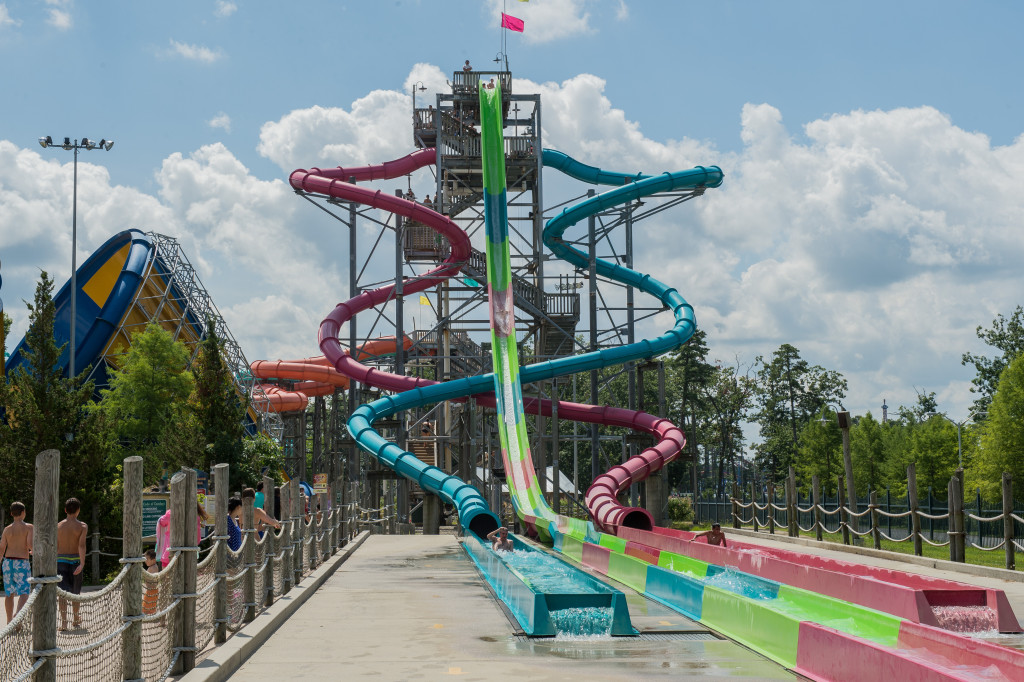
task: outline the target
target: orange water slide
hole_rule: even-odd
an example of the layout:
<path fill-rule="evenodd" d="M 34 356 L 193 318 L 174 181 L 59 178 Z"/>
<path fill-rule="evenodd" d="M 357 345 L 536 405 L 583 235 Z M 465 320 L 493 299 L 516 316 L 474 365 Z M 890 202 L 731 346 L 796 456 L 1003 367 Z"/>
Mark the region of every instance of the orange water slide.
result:
<path fill-rule="evenodd" d="M 262 360 L 251 363 L 250 369 L 254 377 L 263 380 L 273 379 L 298 382 L 287 389 L 272 383 L 261 383 L 268 409 L 277 412 L 288 412 L 305 410 L 310 397 L 329 395 L 339 388 L 345 390 L 349 385 L 349 378 L 338 372 L 323 355 L 299 360 L 275 361 Z M 366 342 L 355 351 L 356 360 L 395 354 L 397 347 L 396 337 L 388 336 Z M 409 336 L 403 336 L 403 348 L 407 351 L 412 347 L 413 341 Z"/>

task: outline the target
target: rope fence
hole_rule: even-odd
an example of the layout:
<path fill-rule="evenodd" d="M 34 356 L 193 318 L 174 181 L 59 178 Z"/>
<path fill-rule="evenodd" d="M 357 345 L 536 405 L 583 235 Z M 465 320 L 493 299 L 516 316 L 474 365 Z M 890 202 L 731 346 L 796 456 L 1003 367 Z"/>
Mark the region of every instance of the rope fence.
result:
<path fill-rule="evenodd" d="M 320 494 L 320 506 L 311 517 L 303 518 L 301 489 L 296 480 L 278 488 L 283 508 L 297 512 L 281 522 L 281 529 L 255 527 L 253 497 L 243 498 L 241 547 L 233 551 L 228 547 L 227 495 L 216 495 L 216 531 L 202 543 L 187 532 L 196 528 L 196 472 L 190 469 L 178 473 L 171 480 L 171 519 L 185 518 L 181 525 L 172 522 L 169 564 L 156 572 L 146 571 L 142 555 L 142 459 L 134 456 L 124 460 L 124 532 L 120 572 L 102 589 L 77 595 L 61 590 L 56 568 L 56 500 L 59 478 L 59 452 L 50 450 L 37 457 L 36 508 L 32 589 L 25 604 L 0 632 L 0 680 L 49 681 L 107 680 L 160 681 L 192 670 L 198 654 L 227 640 L 352 539 L 361 523 L 361 510 L 354 504 L 340 504 L 333 494 Z M 215 489 L 227 491 L 228 465 L 216 465 L 213 472 Z M 272 515 L 275 494 L 268 493 L 264 511 Z M 274 491 L 272 479 L 264 479 L 265 489 Z M 331 490 L 342 490 L 337 481 Z"/>
<path fill-rule="evenodd" d="M 973 512 L 966 507 L 963 492 L 963 471 L 959 470 L 951 477 L 946 500 L 935 500 L 929 488 L 924 506 L 918 501 L 915 465 L 907 467 L 907 493 L 905 498 L 893 500 L 892 495 L 886 490 L 884 504 L 879 502 L 879 491 L 869 491 L 868 496 L 848 504 L 845 499 L 844 477 L 839 475 L 833 507 L 822 496 L 819 478 L 813 475 L 809 500 L 802 499 L 796 487 L 794 470 L 792 466 L 780 496 L 771 484 L 759 494 L 752 483 L 744 495 L 736 485 L 727 501 L 699 501 L 694 504 L 698 520 L 732 524 L 735 529 L 750 525 L 755 532 L 765 528 L 772 535 L 778 526 L 786 526 L 788 535 L 813 534 L 819 542 L 827 534 L 841 534 L 844 544 L 864 544 L 869 537 L 875 549 L 881 549 L 881 541 L 914 543 L 914 555 L 921 556 L 925 544 L 935 547 L 948 547 L 951 561 L 965 562 L 966 545 L 985 552 L 1003 551 L 1005 568 L 1015 570 L 1015 552 L 1024 550 L 1024 518 L 1017 514 L 1010 474 L 1002 475 L 1002 510 L 985 509 L 979 491 L 973 501 Z"/>

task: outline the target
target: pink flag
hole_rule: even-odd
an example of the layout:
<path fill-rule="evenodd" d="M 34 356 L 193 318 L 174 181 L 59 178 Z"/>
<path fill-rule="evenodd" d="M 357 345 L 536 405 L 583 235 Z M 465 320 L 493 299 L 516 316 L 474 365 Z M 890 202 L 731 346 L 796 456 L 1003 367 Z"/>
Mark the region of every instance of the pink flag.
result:
<path fill-rule="evenodd" d="M 524 23 L 521 19 L 508 15 L 503 12 L 501 26 L 516 32 L 524 32 Z"/>

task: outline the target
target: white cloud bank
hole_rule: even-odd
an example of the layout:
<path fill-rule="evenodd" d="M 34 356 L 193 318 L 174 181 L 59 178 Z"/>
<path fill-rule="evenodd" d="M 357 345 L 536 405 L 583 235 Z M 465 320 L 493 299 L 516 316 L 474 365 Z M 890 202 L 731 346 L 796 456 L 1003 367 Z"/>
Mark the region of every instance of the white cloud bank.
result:
<path fill-rule="evenodd" d="M 963 414 L 971 399 L 965 387 L 971 372 L 958 364 L 961 352 L 982 350 L 973 330 L 1022 302 L 1024 245 L 1017 230 L 1024 211 L 1024 136 L 1006 147 L 993 146 L 983 134 L 963 130 L 935 108 L 858 111 L 806 123 L 799 140 L 771 104 L 747 104 L 741 113 L 742 151 L 728 155 L 694 139 L 654 140 L 643 136 L 635 114 L 616 107 L 604 94 L 604 80 L 586 73 L 560 83 L 516 82 L 516 91 L 543 94 L 544 144 L 607 169 L 656 172 L 718 163 L 726 173 L 723 187 L 636 227 L 636 266 L 675 286 L 693 304 L 716 357 L 729 361 L 738 352 L 747 362 L 787 341 L 799 347 L 808 360 L 842 371 L 851 383 L 847 405 L 857 412 L 913 402 L 915 387 L 938 392 L 943 408 Z M 102 167 L 80 163 L 80 260 L 117 230 L 134 226 L 178 235 L 250 359 L 315 354 L 316 323 L 348 292 L 343 230 L 297 199 L 284 179 L 259 180 L 222 144 L 166 158 L 156 176 L 159 192 L 154 198 L 127 187 L 112 187 Z M 445 82 L 437 66 L 415 66 L 400 90 L 375 90 L 343 107 L 313 107 L 292 112 L 263 126 L 257 150 L 282 168 L 282 177 L 297 167 L 373 164 L 411 152 L 410 87 L 422 81 L 427 102 Z M 21 333 L 25 317 L 17 299 L 28 298 L 40 267 L 66 277 L 71 166 L 0 141 L 0 253 L 4 253 L 4 297 Z M 560 199 L 545 191 L 549 205 Z"/>
<path fill-rule="evenodd" d="M 169 53 L 173 56 L 177 56 L 191 61 L 195 61 L 209 64 L 217 61 L 223 57 L 223 53 L 219 50 L 211 49 L 205 46 L 182 43 L 171 39 Z"/>
<path fill-rule="evenodd" d="M 18 20 L 12 17 L 8 8 L 5 3 L 0 3 L 0 28 L 7 26 L 19 26 L 21 22 Z"/>

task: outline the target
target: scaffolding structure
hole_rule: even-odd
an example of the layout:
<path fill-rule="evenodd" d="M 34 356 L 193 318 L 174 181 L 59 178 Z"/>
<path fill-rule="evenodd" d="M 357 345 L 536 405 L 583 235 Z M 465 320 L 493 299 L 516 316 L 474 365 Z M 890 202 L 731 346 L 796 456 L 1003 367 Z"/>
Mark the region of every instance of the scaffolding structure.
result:
<path fill-rule="evenodd" d="M 103 351 L 100 360 L 93 367 L 88 379 L 104 384 L 107 370 L 119 368 L 132 345 L 132 336 L 152 324 L 157 324 L 172 334 L 173 341 L 181 341 L 190 353 L 189 366 L 195 361 L 206 333 L 207 320 L 212 321 L 216 334 L 222 342 L 222 356 L 233 377 L 238 395 L 251 398 L 248 402 L 248 414 L 253 430 L 265 432 L 274 439 L 280 439 L 283 432 L 282 416 L 270 410 L 263 390 L 250 373 L 248 361 L 177 239 L 150 231 L 147 235 L 154 249 L 134 298 L 125 313 L 117 330 Z"/>
<path fill-rule="evenodd" d="M 473 249 L 459 276 L 442 282 L 417 302 L 402 299 L 402 280 L 422 274 L 448 256 L 448 241 L 423 224 L 392 215 L 382 218 L 375 209 L 297 190 L 298 194 L 339 221 L 348 231 L 349 297 L 394 281 L 396 296 L 347 324 L 347 343 L 351 349 L 380 335 L 410 336 L 412 348 L 367 361 L 387 371 L 445 381 L 491 371 L 487 294 L 478 83 L 499 81 L 503 98 L 509 224 L 513 287 L 521 365 L 636 341 L 636 326 L 664 309 L 635 305 L 632 289 L 597 275 L 596 258 L 608 258 L 628 268 L 634 265 L 634 225 L 703 193 L 703 188 L 663 193 L 590 218 L 585 233 L 571 243 L 590 255 L 589 269 L 580 271 L 545 253 L 541 235 L 547 220 L 564 207 L 596 193 L 593 189 L 550 206 L 544 206 L 540 94 L 515 94 L 511 71 L 456 71 L 449 82 L 452 91 L 438 94 L 433 104 L 412 108 L 412 141 L 418 149 L 435 149 L 434 197 L 425 203 L 456 222 L 470 237 Z M 443 403 L 374 423 L 383 435 L 423 460 L 478 486 L 499 516 L 511 510 L 500 498 L 504 478 L 493 409 L 478 408 L 472 398 L 460 404 Z M 296 474 L 304 472 L 308 446 L 317 471 L 345 471 L 350 482 L 359 484 L 365 506 L 397 500 L 400 522 L 409 522 L 419 492 L 396 480 L 360 451 L 344 429 L 347 417 L 357 406 L 381 396 L 375 389 L 352 382 L 348 393 L 314 399 L 312 409 L 285 417 L 285 442 Z M 581 446 L 599 454 L 602 442 L 613 440 L 621 444 L 621 458 L 633 456 L 650 441 L 648 435 L 602 436 L 597 425 L 573 427 L 573 434 L 559 433 L 557 410 L 550 418 L 535 416 L 530 440 L 542 489 L 562 510 L 583 511 L 582 500 L 559 491 L 558 476 L 546 476 L 549 467 L 568 469 L 559 459 L 559 443 L 571 442 L 575 453 Z M 601 384 L 624 371 L 628 377 L 628 407 L 666 414 L 663 362 L 632 363 L 601 378 L 599 372 L 524 385 L 524 396 L 597 403 Z M 571 475 L 577 491 L 614 462 L 594 455 L 591 472 L 579 472 L 575 461 Z M 641 405 L 644 373 L 657 374 L 659 405 Z M 405 305 L 417 305 L 413 328 L 407 330 Z M 409 189 L 397 188 L 394 194 L 416 200 Z M 641 492 L 633 488 L 634 504 L 643 503 Z"/>

